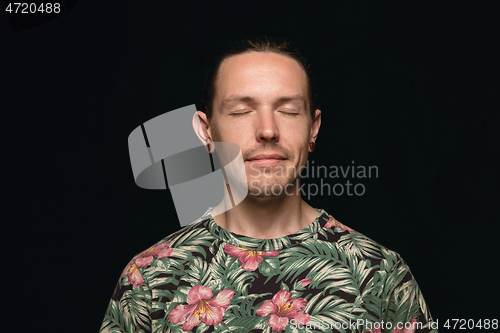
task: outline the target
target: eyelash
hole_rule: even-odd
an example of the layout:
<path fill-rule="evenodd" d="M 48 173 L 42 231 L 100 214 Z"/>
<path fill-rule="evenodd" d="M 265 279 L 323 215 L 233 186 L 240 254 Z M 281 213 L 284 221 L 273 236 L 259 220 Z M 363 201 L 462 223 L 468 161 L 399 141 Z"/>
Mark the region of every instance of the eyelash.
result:
<path fill-rule="evenodd" d="M 243 116 L 249 113 L 251 111 L 248 111 L 246 112 L 232 113 L 233 116 Z"/>
<path fill-rule="evenodd" d="M 243 116 L 251 112 L 249 111 L 246 112 L 232 113 L 232 115 L 237 116 Z M 282 112 L 283 114 L 291 116 L 295 116 L 299 114 L 298 113 L 290 112 Z"/>

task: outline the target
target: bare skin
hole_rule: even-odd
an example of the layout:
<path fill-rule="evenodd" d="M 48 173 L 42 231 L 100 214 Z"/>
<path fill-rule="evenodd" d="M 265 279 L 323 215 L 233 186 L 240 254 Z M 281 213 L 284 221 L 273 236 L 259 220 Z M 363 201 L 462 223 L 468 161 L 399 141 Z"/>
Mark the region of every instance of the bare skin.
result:
<path fill-rule="evenodd" d="M 195 130 L 204 144 L 214 142 L 232 142 L 241 147 L 247 176 L 249 195 L 235 207 L 215 216 L 214 220 L 220 227 L 237 234 L 260 239 L 270 239 L 282 237 L 297 232 L 310 224 L 318 216 L 318 212 L 300 197 L 300 179 L 298 172 L 306 163 L 310 150 L 309 143 L 316 141 L 321 123 L 321 110 L 315 110 L 314 119 L 310 116 L 306 74 L 298 62 L 291 58 L 274 53 L 251 52 L 227 58 L 221 65 L 214 102 L 212 120 L 208 120 L 205 113 L 198 111 L 201 127 Z"/>

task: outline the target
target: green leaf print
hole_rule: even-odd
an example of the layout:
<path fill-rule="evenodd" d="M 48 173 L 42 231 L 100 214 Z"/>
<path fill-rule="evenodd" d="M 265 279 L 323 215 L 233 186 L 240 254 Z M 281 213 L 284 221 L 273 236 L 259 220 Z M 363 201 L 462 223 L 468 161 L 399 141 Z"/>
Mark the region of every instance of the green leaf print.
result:
<path fill-rule="evenodd" d="M 237 259 L 226 254 L 223 250 L 221 245 L 219 250 L 212 260 L 208 268 L 210 270 L 211 278 L 214 280 L 220 280 L 226 289 L 234 290 L 237 294 L 248 295 L 247 289 L 250 283 L 254 281 L 258 273 L 250 271 L 243 270 L 240 263 Z"/>
<path fill-rule="evenodd" d="M 258 268 L 260 273 L 268 277 L 274 276 L 275 275 L 279 273 L 279 262 L 278 258 L 274 257 L 269 257 L 271 258 L 266 258 L 262 260 L 259 264 Z"/>

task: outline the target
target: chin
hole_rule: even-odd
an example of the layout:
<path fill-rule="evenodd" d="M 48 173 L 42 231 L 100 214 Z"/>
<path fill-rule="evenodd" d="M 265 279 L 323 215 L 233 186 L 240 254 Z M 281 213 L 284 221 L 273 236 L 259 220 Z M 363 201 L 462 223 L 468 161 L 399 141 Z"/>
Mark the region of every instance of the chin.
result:
<path fill-rule="evenodd" d="M 262 176 L 261 177 L 252 179 L 248 182 L 248 191 L 249 195 L 259 198 L 267 198 L 278 197 L 286 194 L 285 189 L 289 184 L 293 183 L 293 179 L 279 178 L 274 177 L 270 178 Z"/>

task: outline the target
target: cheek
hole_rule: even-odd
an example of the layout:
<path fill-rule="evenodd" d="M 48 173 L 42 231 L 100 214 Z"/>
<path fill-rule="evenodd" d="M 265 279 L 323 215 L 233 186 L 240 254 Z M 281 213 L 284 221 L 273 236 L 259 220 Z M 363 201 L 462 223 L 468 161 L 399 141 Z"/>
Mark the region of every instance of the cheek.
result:
<path fill-rule="evenodd" d="M 297 131 L 287 134 L 289 138 L 288 142 L 290 142 L 292 146 L 296 149 L 300 151 L 306 149 L 307 149 L 309 142 L 309 138 L 308 134 L 304 131 Z"/>
<path fill-rule="evenodd" d="M 243 145 L 251 138 L 251 134 L 247 128 L 241 127 L 237 127 L 233 125 L 228 125 L 221 131 L 217 129 L 217 136 L 213 136 L 218 138 L 222 142 L 231 142 L 239 145 Z"/>
<path fill-rule="evenodd" d="M 220 124 L 216 122 L 214 122 L 211 124 L 210 131 L 211 129 L 211 134 L 213 141 L 217 142 L 221 142 L 225 141 L 223 139 L 224 130 L 221 134 L 220 128 Z"/>

